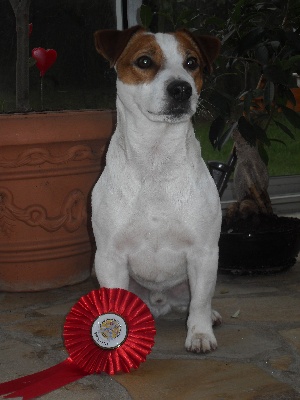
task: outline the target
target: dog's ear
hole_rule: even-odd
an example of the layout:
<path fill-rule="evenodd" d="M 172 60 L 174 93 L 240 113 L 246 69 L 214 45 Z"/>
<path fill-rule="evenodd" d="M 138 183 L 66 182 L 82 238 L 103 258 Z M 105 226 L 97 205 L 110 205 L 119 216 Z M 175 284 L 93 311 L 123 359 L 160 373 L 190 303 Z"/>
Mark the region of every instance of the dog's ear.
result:
<path fill-rule="evenodd" d="M 215 60 L 217 57 L 220 51 L 221 43 L 219 39 L 217 37 L 209 36 L 201 35 L 203 36 L 197 36 L 193 34 L 186 29 L 183 29 L 184 32 L 188 34 L 197 45 L 200 51 L 202 56 L 205 63 L 205 67 L 208 73 L 212 73 L 212 65 Z"/>
<path fill-rule="evenodd" d="M 94 33 L 95 45 L 97 52 L 110 62 L 110 66 L 113 67 L 125 48 L 131 38 L 136 32 L 145 30 L 142 27 L 138 25 L 122 31 L 114 30 L 99 30 Z"/>

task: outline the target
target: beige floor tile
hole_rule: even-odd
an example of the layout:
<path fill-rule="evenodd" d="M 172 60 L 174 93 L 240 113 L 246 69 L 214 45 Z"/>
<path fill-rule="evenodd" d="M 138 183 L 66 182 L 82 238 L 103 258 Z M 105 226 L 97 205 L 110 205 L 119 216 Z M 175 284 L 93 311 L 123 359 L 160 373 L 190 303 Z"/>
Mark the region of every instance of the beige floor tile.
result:
<path fill-rule="evenodd" d="M 196 361 L 188 360 L 149 360 L 138 369 L 130 374 L 116 376 L 115 379 L 124 386 L 129 392 L 134 400 L 248 400 L 261 399 L 257 396 L 264 396 L 265 398 L 288 399 L 290 397 L 283 397 L 288 393 L 295 393 L 288 385 L 278 382 L 274 378 L 255 366 L 248 364 L 224 362 L 209 360 L 200 360 Z"/>
<path fill-rule="evenodd" d="M 296 329 L 284 330 L 279 332 L 285 339 L 295 347 L 296 347 L 299 353 L 300 353 L 300 328 L 294 328 Z"/>
<path fill-rule="evenodd" d="M 300 322 L 300 298 L 296 296 L 262 296 L 260 297 L 240 297 L 221 299 L 217 298 L 213 300 L 213 307 L 220 312 L 224 320 L 237 323 L 240 321 L 267 322 L 274 322 L 278 323 L 287 322 L 287 323 L 294 322 Z M 232 317 L 238 309 L 240 311 L 237 319 Z"/>

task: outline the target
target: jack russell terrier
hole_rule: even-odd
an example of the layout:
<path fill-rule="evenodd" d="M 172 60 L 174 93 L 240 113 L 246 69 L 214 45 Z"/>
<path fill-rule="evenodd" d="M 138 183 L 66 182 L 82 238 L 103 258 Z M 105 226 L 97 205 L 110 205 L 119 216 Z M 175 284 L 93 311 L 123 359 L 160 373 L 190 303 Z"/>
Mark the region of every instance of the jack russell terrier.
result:
<path fill-rule="evenodd" d="M 216 349 L 217 344 L 211 325 L 221 323 L 221 316 L 211 308 L 211 300 L 215 289 L 218 261 L 218 242 L 220 233 L 221 215 L 219 196 L 213 180 L 201 156 L 200 146 L 194 134 L 191 117 L 195 112 L 203 80 L 203 69 L 210 71 L 212 63 L 218 55 L 220 43 L 217 38 L 206 36 L 196 37 L 185 29 L 169 34 L 147 32 L 142 28 L 138 26 L 122 31 L 104 30 L 95 32 L 95 43 L 97 51 L 115 67 L 117 74 L 117 126 L 111 140 L 106 159 L 106 166 L 92 193 L 92 220 L 97 249 L 95 257 L 95 269 L 98 281 L 102 287 L 127 289 L 135 293 L 146 302 L 154 316 L 162 315 L 173 309 L 182 309 L 189 304 L 188 329 L 185 346 L 189 352 L 206 352 Z"/>

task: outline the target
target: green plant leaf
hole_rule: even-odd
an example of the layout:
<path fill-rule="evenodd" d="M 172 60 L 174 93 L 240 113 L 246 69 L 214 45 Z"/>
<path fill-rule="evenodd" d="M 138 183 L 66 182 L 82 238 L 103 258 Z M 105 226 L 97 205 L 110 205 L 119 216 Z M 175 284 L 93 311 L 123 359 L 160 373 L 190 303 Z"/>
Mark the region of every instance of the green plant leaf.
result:
<path fill-rule="evenodd" d="M 271 105 L 274 99 L 275 92 L 275 88 L 274 83 L 268 80 L 265 86 L 264 91 L 264 102 L 265 106 L 267 106 Z"/>
<path fill-rule="evenodd" d="M 296 105 L 296 100 L 294 95 L 292 91 L 288 88 L 286 88 L 285 93 L 286 96 L 288 101 L 294 105 L 295 107 Z"/>
<path fill-rule="evenodd" d="M 287 126 L 275 120 L 274 119 L 275 124 L 285 133 L 292 139 L 295 140 L 295 136 L 294 135 Z"/>
<path fill-rule="evenodd" d="M 262 44 L 263 45 L 259 45 L 256 50 L 256 57 L 259 62 L 263 65 L 267 64 L 268 63 L 269 55 L 268 50 L 266 46 Z"/>
<path fill-rule="evenodd" d="M 212 107 L 216 110 L 218 114 L 225 118 L 226 117 L 230 116 L 231 112 L 232 98 L 226 93 L 221 92 L 217 90 L 213 90 L 211 94 L 208 99 L 208 101 Z"/>
<path fill-rule="evenodd" d="M 267 135 L 265 130 L 258 125 L 257 124 L 253 124 L 253 126 L 255 130 L 256 134 L 256 138 L 262 143 L 265 145 L 270 146 L 270 141 Z"/>
<path fill-rule="evenodd" d="M 288 107 L 282 106 L 282 111 L 284 115 L 291 124 L 296 128 L 300 129 L 300 117 L 297 112 L 296 112 Z"/>
<path fill-rule="evenodd" d="M 223 28 L 225 24 L 224 20 L 223 19 L 216 16 L 209 16 L 211 17 L 207 17 L 204 22 L 206 26 L 213 25 L 217 26 L 219 28 Z"/>
<path fill-rule="evenodd" d="M 234 8 L 232 13 L 231 18 L 234 22 L 238 22 L 241 16 L 242 10 L 245 4 L 245 0 L 239 0 L 236 4 Z"/>
<path fill-rule="evenodd" d="M 241 116 L 238 121 L 238 127 L 239 131 L 244 139 L 252 146 L 254 146 L 256 142 L 256 131 L 253 125 L 243 116 Z"/>
<path fill-rule="evenodd" d="M 285 70 L 293 68 L 296 68 L 300 66 L 300 55 L 296 55 L 289 58 L 289 59 L 284 61 L 283 63 L 283 67 Z"/>
<path fill-rule="evenodd" d="M 258 27 L 245 34 L 240 40 L 239 45 L 237 49 L 238 54 L 241 55 L 246 51 L 252 48 L 260 42 L 264 31 L 262 27 Z"/>
<path fill-rule="evenodd" d="M 278 84 L 287 85 L 289 80 L 289 74 L 283 69 L 282 65 L 278 64 L 274 64 L 272 65 L 264 66 L 263 71 L 265 75 L 268 79 L 276 84 Z"/>
<path fill-rule="evenodd" d="M 225 144 L 230 138 L 234 129 L 236 129 L 237 125 L 237 122 L 235 122 L 231 127 L 227 129 L 223 135 L 219 138 L 218 143 L 218 150 L 220 151 Z"/>
<path fill-rule="evenodd" d="M 285 146 L 286 146 L 286 143 L 284 141 L 277 139 L 270 139 L 271 142 L 276 142 L 281 144 Z"/>
<path fill-rule="evenodd" d="M 270 41 L 269 43 L 273 51 L 276 52 L 278 49 L 280 45 L 280 41 L 276 40 L 272 40 L 274 41 Z"/>
<path fill-rule="evenodd" d="M 268 155 L 264 146 L 260 143 L 258 145 L 258 152 L 262 160 L 265 164 L 266 165 L 268 165 L 269 159 Z"/>
<path fill-rule="evenodd" d="M 210 127 L 209 134 L 209 139 L 214 149 L 215 148 L 216 148 L 218 144 L 218 138 L 220 137 L 224 130 L 225 126 L 225 120 L 223 117 L 219 116 L 212 122 L 212 123 Z"/>
<path fill-rule="evenodd" d="M 249 114 L 252 101 L 253 97 L 253 93 L 252 91 L 248 91 L 243 95 L 244 99 L 244 111 L 247 115 Z"/>
<path fill-rule="evenodd" d="M 140 19 L 143 27 L 147 29 L 148 29 L 152 21 L 154 13 L 152 11 L 151 7 L 147 5 L 142 5 L 140 8 Z"/>
<path fill-rule="evenodd" d="M 300 51 L 300 37 L 299 32 L 288 31 L 285 33 L 287 38 L 289 42 L 289 45 L 295 49 L 296 51 Z"/>

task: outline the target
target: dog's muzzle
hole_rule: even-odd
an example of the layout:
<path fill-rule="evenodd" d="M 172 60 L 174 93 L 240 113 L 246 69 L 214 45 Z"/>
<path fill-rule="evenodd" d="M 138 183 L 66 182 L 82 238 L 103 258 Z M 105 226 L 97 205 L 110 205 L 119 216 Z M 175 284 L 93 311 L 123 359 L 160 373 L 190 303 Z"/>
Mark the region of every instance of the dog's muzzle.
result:
<path fill-rule="evenodd" d="M 192 95 L 192 86 L 188 82 L 181 80 L 175 80 L 170 82 L 166 88 L 167 93 L 169 99 L 167 109 L 165 110 L 167 114 L 176 118 L 180 118 L 183 115 L 190 113 L 190 99 Z"/>
<path fill-rule="evenodd" d="M 192 93 L 192 88 L 190 84 L 188 82 L 179 80 L 176 80 L 172 82 L 167 86 L 167 91 L 168 93 L 171 97 L 173 99 L 177 102 L 184 102 L 186 101 L 191 97 Z"/>

